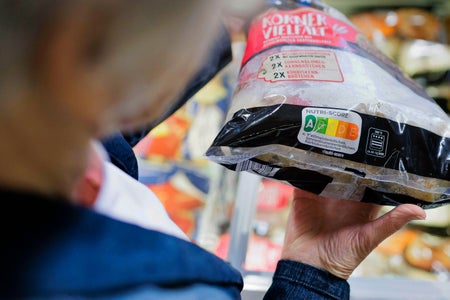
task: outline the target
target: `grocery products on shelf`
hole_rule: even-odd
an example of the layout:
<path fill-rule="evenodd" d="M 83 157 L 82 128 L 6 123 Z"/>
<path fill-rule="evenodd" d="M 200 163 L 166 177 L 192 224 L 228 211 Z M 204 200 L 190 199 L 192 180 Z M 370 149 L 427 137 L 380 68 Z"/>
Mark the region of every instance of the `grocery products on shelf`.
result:
<path fill-rule="evenodd" d="M 433 90 L 430 94 L 443 109 L 448 111 L 448 103 L 450 99 L 447 93 L 440 93 L 449 88 L 450 84 L 450 41 L 449 36 L 450 24 L 449 17 L 433 7 L 393 6 L 394 7 L 374 8 L 364 10 L 350 14 L 349 19 L 383 52 L 387 55 L 407 74 L 427 89 Z"/>
<path fill-rule="evenodd" d="M 199 229 L 199 220 L 211 193 L 210 185 L 218 186 L 214 181 L 220 180 L 223 174 L 211 167 L 210 163 L 203 157 L 203 153 L 213 137 L 224 116 L 224 112 L 227 106 L 231 87 L 228 82 L 229 76 L 225 71 L 215 77 L 191 99 L 171 116 L 154 129 L 133 148 L 139 159 L 139 180 L 146 185 L 159 197 L 172 220 L 191 238 L 195 239 Z"/>
<path fill-rule="evenodd" d="M 153 163 L 146 161 L 140 161 L 140 181 L 148 186 L 156 195 L 160 200 L 168 213 L 169 217 L 191 238 L 196 228 L 196 219 L 200 209 L 204 206 L 206 195 L 209 191 L 209 179 L 207 175 L 199 169 L 186 167 L 181 165 L 169 164 L 164 165 L 157 163 Z"/>
<path fill-rule="evenodd" d="M 204 156 L 205 151 L 218 131 L 226 112 L 235 82 L 244 46 L 236 34 L 232 33 L 232 42 L 233 60 L 214 77 L 185 104 L 166 120 L 160 124 L 135 146 L 134 150 L 138 158 L 139 168 L 139 180 L 150 188 L 161 200 L 173 221 L 195 242 L 209 250 L 214 251 L 218 242 L 220 234 L 228 230 L 230 223 L 235 196 L 236 174 L 208 161 Z"/>

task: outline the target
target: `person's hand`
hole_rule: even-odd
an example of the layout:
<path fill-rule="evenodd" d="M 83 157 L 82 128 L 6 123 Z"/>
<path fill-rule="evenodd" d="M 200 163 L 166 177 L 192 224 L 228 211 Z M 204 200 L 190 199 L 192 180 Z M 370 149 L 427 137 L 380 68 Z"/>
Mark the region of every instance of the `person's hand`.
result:
<path fill-rule="evenodd" d="M 378 217 L 381 206 L 378 205 L 347 200 L 339 200 L 326 198 L 304 191 L 296 189 L 294 193 L 294 197 L 286 229 L 285 242 L 281 258 L 302 262 L 327 271 L 340 278 L 347 279 L 355 269 L 379 243 L 398 230 L 410 221 L 416 219 L 424 219 L 426 215 L 424 210 L 418 206 L 411 204 L 405 204 L 398 206 L 382 216 Z"/>

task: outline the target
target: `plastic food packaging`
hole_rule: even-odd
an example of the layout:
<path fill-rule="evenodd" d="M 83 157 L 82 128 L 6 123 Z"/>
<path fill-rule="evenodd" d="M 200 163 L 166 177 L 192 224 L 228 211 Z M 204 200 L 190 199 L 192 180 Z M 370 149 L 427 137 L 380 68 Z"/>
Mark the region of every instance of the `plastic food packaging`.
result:
<path fill-rule="evenodd" d="M 377 49 L 341 12 L 318 1 L 277 0 L 253 20 L 248 32 L 247 45 L 232 102 L 223 127 L 206 153 L 207 158 L 235 171 L 247 171 L 289 183 L 294 186 L 323 196 L 389 205 L 412 203 L 428 208 L 450 203 L 450 144 L 449 117 L 419 85 L 403 74 L 395 64 Z"/>

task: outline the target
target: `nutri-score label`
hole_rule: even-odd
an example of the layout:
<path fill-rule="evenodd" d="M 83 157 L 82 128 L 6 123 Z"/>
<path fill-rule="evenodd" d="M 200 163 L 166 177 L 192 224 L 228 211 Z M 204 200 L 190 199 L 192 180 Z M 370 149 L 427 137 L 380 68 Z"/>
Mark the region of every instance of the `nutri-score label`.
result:
<path fill-rule="evenodd" d="M 362 120 L 359 114 L 346 110 L 310 107 L 302 109 L 302 126 L 298 135 L 298 139 L 301 143 L 312 146 L 324 149 L 322 154 L 334 156 L 343 157 L 342 153 L 353 154 L 357 152 L 361 134 L 361 128 Z"/>

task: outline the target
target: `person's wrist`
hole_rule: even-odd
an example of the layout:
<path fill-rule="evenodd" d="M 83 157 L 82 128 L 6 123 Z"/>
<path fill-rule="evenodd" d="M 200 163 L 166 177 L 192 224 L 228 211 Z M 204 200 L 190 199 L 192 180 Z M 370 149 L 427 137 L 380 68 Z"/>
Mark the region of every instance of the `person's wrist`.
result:
<path fill-rule="evenodd" d="M 318 269 L 326 271 L 341 279 L 347 280 L 353 271 L 354 270 L 347 269 L 343 267 L 341 269 L 338 265 L 321 257 L 317 250 L 310 249 L 310 250 L 289 249 L 289 247 L 282 251 L 281 260 L 289 260 L 309 265 Z"/>

